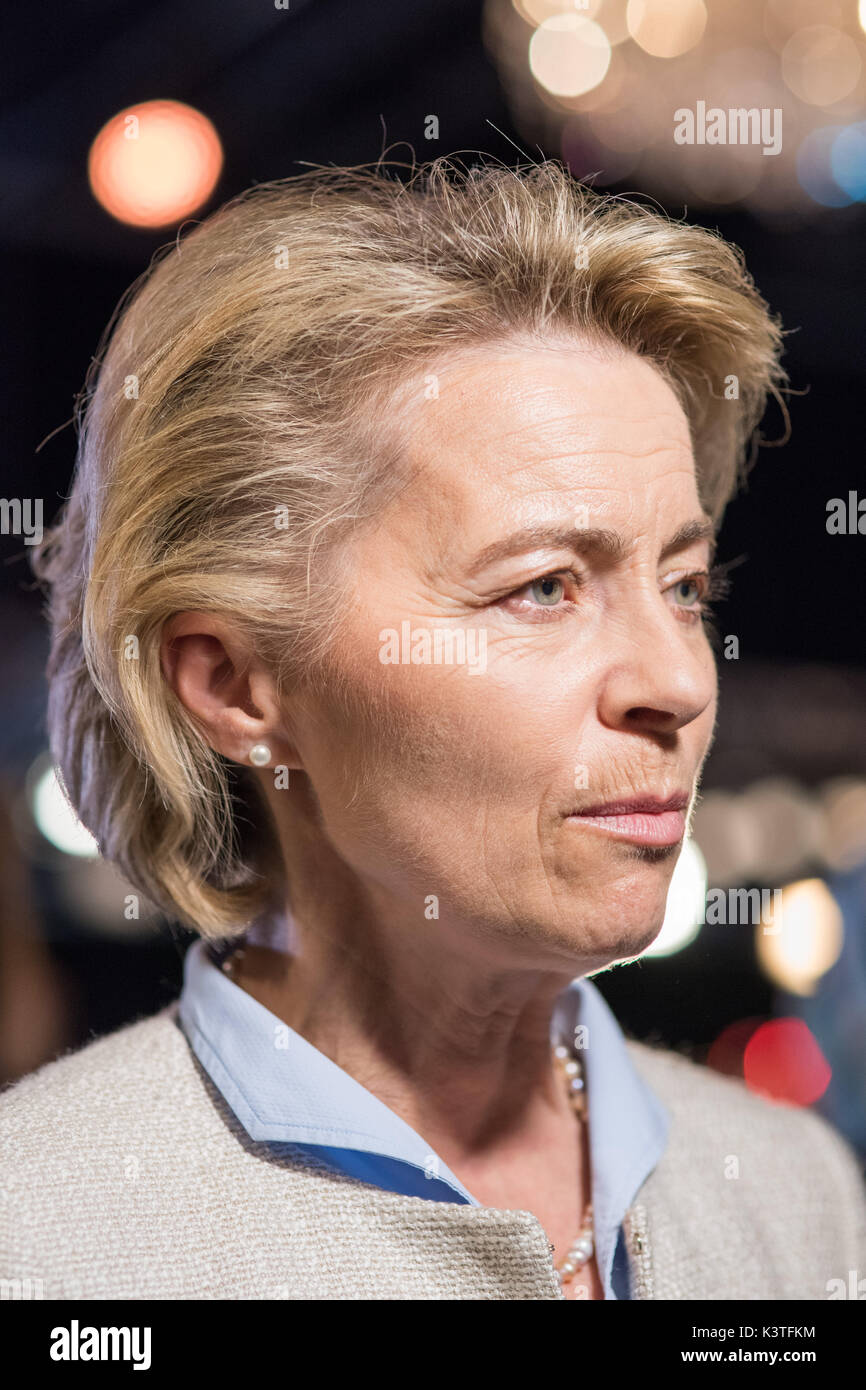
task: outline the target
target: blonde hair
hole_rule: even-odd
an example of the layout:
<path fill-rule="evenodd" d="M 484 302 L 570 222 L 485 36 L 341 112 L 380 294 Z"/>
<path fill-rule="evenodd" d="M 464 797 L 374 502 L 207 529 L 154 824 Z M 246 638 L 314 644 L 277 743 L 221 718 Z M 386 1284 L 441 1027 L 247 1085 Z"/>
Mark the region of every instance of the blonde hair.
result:
<path fill-rule="evenodd" d="M 191 608 L 217 611 L 241 626 L 284 689 L 317 680 L 340 629 L 333 589 L 339 545 L 399 481 L 399 434 L 385 434 L 386 402 L 407 376 L 446 351 L 519 336 L 587 332 L 651 359 L 671 384 L 689 420 L 702 502 L 717 522 L 751 459 L 745 456 L 770 392 L 782 406 L 781 330 L 752 284 L 738 250 L 706 230 L 672 221 L 654 209 L 582 187 L 554 160 L 514 170 L 496 165 L 465 169 L 443 158 L 414 169 L 404 182 L 382 167 L 320 168 L 247 191 L 165 249 L 117 307 L 77 403 L 78 453 L 72 492 L 32 561 L 50 595 L 49 730 L 53 758 L 75 809 L 108 859 L 169 916 L 210 936 L 229 935 L 278 901 L 280 861 L 273 825 L 251 772 L 218 755 L 163 677 L 159 653 L 161 629 L 169 615 Z"/>

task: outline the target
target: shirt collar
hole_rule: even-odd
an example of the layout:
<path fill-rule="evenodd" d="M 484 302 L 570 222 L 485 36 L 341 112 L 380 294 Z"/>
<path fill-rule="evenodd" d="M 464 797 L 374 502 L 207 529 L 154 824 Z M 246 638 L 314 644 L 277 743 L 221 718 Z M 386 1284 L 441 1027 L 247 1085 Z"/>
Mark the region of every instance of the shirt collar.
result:
<path fill-rule="evenodd" d="M 355 1079 L 228 978 L 210 958 L 205 941 L 193 942 L 186 955 L 179 1016 L 195 1053 L 252 1139 L 357 1150 L 404 1161 L 436 1175 L 469 1203 L 477 1204 L 459 1181 L 407 1123 Z"/>
<path fill-rule="evenodd" d="M 360 1083 L 231 981 L 212 959 L 207 943 L 200 939 L 188 949 L 178 1016 L 195 1054 L 252 1140 L 318 1146 L 332 1154 L 350 1150 L 409 1165 L 431 1181 L 411 1187 L 433 1197 L 475 1205 L 479 1203 L 416 1131 Z M 586 977 L 576 978 L 558 997 L 551 1021 L 551 1040 L 574 1041 L 580 1028 L 588 1103 L 593 1212 L 597 1263 L 608 1298 L 618 1233 L 627 1209 L 665 1150 L 670 1115 L 635 1069 L 622 1031 L 599 990 Z M 272 917 L 249 933 L 248 939 L 282 948 L 294 941 L 291 922 Z"/>

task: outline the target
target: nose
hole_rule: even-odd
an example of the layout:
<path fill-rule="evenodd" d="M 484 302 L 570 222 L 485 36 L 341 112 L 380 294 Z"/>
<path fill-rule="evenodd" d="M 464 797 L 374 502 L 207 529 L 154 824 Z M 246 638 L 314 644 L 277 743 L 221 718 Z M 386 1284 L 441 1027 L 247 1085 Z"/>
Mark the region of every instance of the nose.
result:
<path fill-rule="evenodd" d="M 612 729 L 658 735 L 670 735 L 699 718 L 716 700 L 717 674 L 712 650 L 699 625 L 687 625 L 676 618 L 666 599 L 657 593 L 644 601 L 636 602 L 628 613 L 616 616 L 620 639 L 610 654 L 600 688 L 598 710 L 600 721 Z"/>

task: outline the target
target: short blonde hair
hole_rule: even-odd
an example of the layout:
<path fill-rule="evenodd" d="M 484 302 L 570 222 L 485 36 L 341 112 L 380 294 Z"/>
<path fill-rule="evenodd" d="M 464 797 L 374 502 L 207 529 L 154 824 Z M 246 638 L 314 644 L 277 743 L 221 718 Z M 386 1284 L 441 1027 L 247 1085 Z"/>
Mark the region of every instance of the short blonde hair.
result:
<path fill-rule="evenodd" d="M 386 499 L 399 473 L 399 439 L 385 444 L 388 394 L 443 351 L 526 335 L 579 332 L 615 342 L 655 363 L 677 394 L 690 425 L 702 503 L 718 522 L 748 463 L 746 453 L 770 393 L 783 407 L 782 330 L 755 289 L 738 250 L 708 231 L 671 220 L 652 208 L 581 187 L 555 160 L 513 170 L 496 164 L 467 169 L 441 158 L 398 179 L 384 167 L 320 168 L 249 190 L 170 245 L 123 299 L 104 336 L 77 405 L 78 449 L 74 484 L 58 520 L 34 555 L 34 569 L 50 593 L 49 728 L 52 753 L 74 807 L 107 858 L 170 917 L 211 936 L 230 935 L 280 900 L 276 831 L 251 773 L 217 754 L 163 676 L 158 648 L 165 619 L 188 608 L 216 610 L 240 625 L 284 689 L 317 678 L 338 631 L 332 563 L 344 538 Z"/>

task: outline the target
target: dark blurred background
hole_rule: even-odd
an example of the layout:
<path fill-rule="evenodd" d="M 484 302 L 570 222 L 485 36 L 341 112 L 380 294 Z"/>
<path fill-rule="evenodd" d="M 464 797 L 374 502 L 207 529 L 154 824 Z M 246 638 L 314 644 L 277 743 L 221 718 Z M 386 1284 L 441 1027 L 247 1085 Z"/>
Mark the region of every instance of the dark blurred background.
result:
<path fill-rule="evenodd" d="M 627 13 L 624 0 L 410 0 L 237 0 L 81 1 L 6 12 L 0 125 L 2 288 L 4 331 L 0 655 L 0 1083 L 24 1074 L 67 1048 L 162 1006 L 178 993 L 188 933 L 154 915 L 118 920 L 118 882 L 66 811 L 51 770 L 43 724 L 47 633 L 13 499 L 42 499 L 47 527 L 69 486 L 74 458 L 73 403 L 117 299 L 190 215 L 202 216 L 245 187 L 317 164 L 426 160 L 442 154 L 510 163 L 557 156 L 594 185 L 653 198 L 673 216 L 714 228 L 741 247 L 759 288 L 789 332 L 785 362 L 792 381 L 790 442 L 761 450 L 747 490 L 728 509 L 718 558 L 736 561 L 730 597 L 719 608 L 721 717 L 692 841 L 680 864 L 658 952 L 595 978 L 628 1032 L 681 1048 L 778 1099 L 823 1110 L 866 1156 L 866 684 L 863 589 L 866 505 L 861 423 L 866 375 L 864 308 L 866 197 L 866 40 L 856 4 L 833 0 L 650 0 Z M 783 147 L 769 158 L 758 143 L 676 143 L 674 112 L 700 106 L 782 112 Z M 696 905 L 736 890 L 765 890 L 764 904 L 783 905 L 780 931 L 755 921 L 708 920 L 698 928 Z M 148 139 L 153 111 L 162 117 L 150 165 L 126 165 L 130 114 Z M 841 534 L 828 531 L 828 503 L 843 498 L 848 519 Z M 762 426 L 771 441 L 785 433 L 775 405 Z"/>

